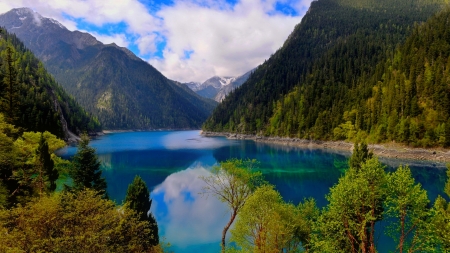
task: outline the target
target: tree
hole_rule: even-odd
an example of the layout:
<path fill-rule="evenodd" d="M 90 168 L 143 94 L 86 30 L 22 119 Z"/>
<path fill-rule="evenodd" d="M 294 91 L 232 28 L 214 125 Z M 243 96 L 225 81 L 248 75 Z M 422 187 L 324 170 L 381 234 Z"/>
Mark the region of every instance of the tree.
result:
<path fill-rule="evenodd" d="M 349 159 L 349 163 L 350 167 L 359 169 L 365 161 L 372 158 L 373 157 L 373 153 L 368 150 L 368 147 L 366 143 L 361 143 L 361 145 L 355 142 L 353 152 L 351 158 Z"/>
<path fill-rule="evenodd" d="M 431 211 L 431 225 L 430 232 L 435 236 L 436 244 L 443 252 L 450 252 L 450 205 L 442 196 L 438 196 Z M 447 181 L 444 190 L 445 194 L 450 197 L 450 165 L 447 165 Z"/>
<path fill-rule="evenodd" d="M 49 146 L 47 142 L 44 137 L 42 132 L 41 135 L 38 148 L 36 150 L 37 162 L 37 166 L 38 178 L 40 178 L 38 184 L 39 184 L 40 194 L 41 196 L 44 189 L 49 192 L 53 192 L 56 188 L 56 181 L 59 176 L 59 171 L 55 168 L 54 163 L 49 152 Z"/>
<path fill-rule="evenodd" d="M 15 183 L 11 179 L 13 169 L 15 164 L 17 153 L 13 144 L 14 143 L 13 139 L 9 135 L 17 132 L 13 125 L 6 123 L 3 114 L 0 113 L 0 206 L 7 206 L 10 202 L 11 197 L 11 193 L 15 187 Z"/>
<path fill-rule="evenodd" d="M 3 79 L 6 95 L 2 102 L 2 105 L 5 109 L 6 115 L 9 122 L 12 123 L 16 120 L 16 114 L 19 102 L 18 99 L 18 88 L 17 71 L 14 65 L 15 61 L 13 58 L 13 54 L 14 52 L 12 48 L 8 46 L 6 49 L 6 59 L 4 79 Z"/>
<path fill-rule="evenodd" d="M 409 168 L 401 166 L 395 171 L 387 176 L 387 190 L 388 194 L 385 202 L 386 208 L 385 214 L 394 219 L 389 219 L 391 223 L 389 234 L 398 243 L 397 250 L 401 253 L 405 251 L 409 252 L 424 251 L 423 243 L 427 241 L 426 234 L 426 219 L 428 215 L 428 211 L 427 206 L 429 202 L 426 191 L 422 189 L 420 184 L 416 184 Z"/>
<path fill-rule="evenodd" d="M 70 175 L 73 180 L 73 187 L 68 187 L 76 191 L 80 191 L 85 188 L 89 188 L 94 190 L 98 192 L 98 194 L 107 197 L 107 193 L 106 191 L 107 185 L 105 180 L 102 176 L 102 172 L 100 169 L 100 162 L 99 162 L 94 148 L 88 146 L 89 144 L 89 138 L 87 134 L 83 134 L 79 143 L 77 152 L 74 156 L 72 169 L 70 171 Z"/>
<path fill-rule="evenodd" d="M 149 224 L 151 230 L 151 234 L 149 238 L 150 245 L 156 246 L 159 242 L 158 228 L 156 220 L 152 213 L 148 213 L 151 207 L 152 201 L 150 198 L 150 193 L 145 183 L 140 176 L 136 175 L 132 183 L 128 187 L 127 194 L 125 198 L 125 202 L 129 208 L 135 211 L 138 215 L 140 221 L 147 221 Z"/>
<path fill-rule="evenodd" d="M 11 195 L 13 202 L 17 202 L 24 203 L 29 201 L 31 197 L 37 193 L 41 195 L 45 192 L 55 191 L 56 186 L 55 182 L 58 178 L 59 174 L 55 164 L 61 163 L 62 159 L 53 154 L 54 151 L 65 146 L 65 142 L 59 139 L 54 135 L 46 131 L 45 133 L 33 132 L 25 132 L 13 142 L 13 147 L 16 154 L 15 165 L 10 171 L 11 176 L 9 180 Z"/>
<path fill-rule="evenodd" d="M 256 190 L 248 199 L 245 203 L 238 217 L 235 225 L 231 232 L 233 241 L 245 252 L 253 252 L 257 253 L 268 252 L 297 252 L 303 248 L 308 248 L 308 240 L 311 229 L 310 219 L 315 218 L 318 212 L 314 201 L 307 201 L 297 207 L 290 203 L 285 203 L 280 194 L 276 191 L 272 185 L 263 185 Z"/>
<path fill-rule="evenodd" d="M 359 169 L 352 167 L 339 180 L 338 184 L 334 186 L 330 189 L 330 193 L 327 197 L 329 203 L 320 216 L 316 225 L 313 241 L 314 247 L 318 252 L 366 252 L 375 253 L 375 223 L 381 220 L 383 211 L 382 209 L 386 193 L 385 187 L 386 183 L 384 168 L 377 158 L 372 158 L 364 162 Z"/>
<path fill-rule="evenodd" d="M 203 189 L 203 194 L 211 194 L 217 197 L 222 202 L 228 205 L 231 213 L 229 222 L 225 226 L 222 232 L 222 237 L 221 241 L 222 253 L 225 252 L 225 241 L 227 232 L 245 203 L 255 189 L 263 182 L 261 173 L 252 171 L 255 166 L 256 162 L 255 160 L 244 160 L 232 159 L 220 163 L 220 166 L 215 166 L 212 170 L 212 174 L 202 178 L 206 185 Z"/>
<path fill-rule="evenodd" d="M 160 246 L 152 247 L 147 239 L 151 232 L 147 222 L 140 221 L 136 213 L 125 207 L 117 207 L 114 202 L 101 198 L 95 190 L 87 189 L 76 193 L 66 192 L 34 199 L 25 206 L 20 205 L 9 210 L 0 209 L 0 252 L 132 252 L 136 253 L 147 252 L 162 252 Z"/>

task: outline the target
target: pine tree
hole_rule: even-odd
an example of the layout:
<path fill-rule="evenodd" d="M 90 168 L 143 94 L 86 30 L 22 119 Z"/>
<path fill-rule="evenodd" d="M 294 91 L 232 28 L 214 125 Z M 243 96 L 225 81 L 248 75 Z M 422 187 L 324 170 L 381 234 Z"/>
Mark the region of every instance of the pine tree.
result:
<path fill-rule="evenodd" d="M 368 150 L 368 147 L 366 143 L 362 143 L 360 146 L 358 143 L 355 143 L 353 152 L 351 157 L 349 160 L 349 164 L 351 168 L 353 168 L 360 169 L 362 164 L 367 160 L 371 159 L 373 157 L 373 153 Z"/>
<path fill-rule="evenodd" d="M 137 175 L 129 186 L 127 192 L 126 196 L 125 201 L 129 206 L 133 210 L 138 214 L 141 221 L 148 221 L 152 232 L 149 241 L 151 245 L 156 246 L 159 242 L 158 227 L 156 221 L 154 217 L 151 213 L 148 213 L 151 207 L 152 201 L 150 198 L 150 193 L 145 183 L 140 176 Z"/>
<path fill-rule="evenodd" d="M 14 65 L 16 61 L 13 59 L 13 55 L 14 51 L 11 47 L 7 47 L 6 50 L 5 68 L 5 72 L 3 81 L 4 83 L 4 88 L 6 92 L 4 99 L 3 97 L 2 105 L 5 111 L 8 121 L 12 123 L 16 120 L 16 114 L 18 106 L 19 101 L 18 100 L 18 90 L 17 71 Z"/>
<path fill-rule="evenodd" d="M 38 166 L 41 167 L 37 170 L 41 172 L 41 176 L 42 182 L 44 182 L 41 186 L 41 192 L 45 187 L 45 190 L 52 192 L 56 189 L 56 181 L 59 176 L 58 170 L 54 167 L 54 163 L 49 152 L 49 148 L 48 144 L 43 135 L 43 132 L 41 135 L 38 148 L 37 148 L 36 152 L 38 160 Z M 46 182 L 43 181 L 45 177 Z"/>
<path fill-rule="evenodd" d="M 102 176 L 102 172 L 100 169 L 100 162 L 99 162 L 94 148 L 88 146 L 89 144 L 89 137 L 85 134 L 81 135 L 81 140 L 78 146 L 78 150 L 73 159 L 73 166 L 70 172 L 70 175 L 73 180 L 73 187 L 71 187 L 72 190 L 79 191 L 83 190 L 85 188 L 89 188 L 97 191 L 99 195 L 103 195 L 107 199 L 107 195 L 106 191 L 107 185 L 105 180 Z"/>

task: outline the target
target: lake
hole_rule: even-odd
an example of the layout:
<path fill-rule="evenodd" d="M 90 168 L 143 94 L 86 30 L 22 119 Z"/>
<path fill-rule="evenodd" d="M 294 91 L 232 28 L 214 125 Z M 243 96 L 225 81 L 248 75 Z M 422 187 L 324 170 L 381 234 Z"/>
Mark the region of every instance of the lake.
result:
<path fill-rule="evenodd" d="M 325 196 L 345 170 L 350 153 L 327 150 L 316 150 L 258 143 L 246 140 L 229 140 L 223 137 L 202 137 L 199 131 L 153 131 L 151 132 L 136 132 L 114 133 L 101 136 L 91 142 L 91 146 L 95 148 L 102 165 L 103 175 L 107 180 L 109 197 L 120 204 L 125 197 L 128 186 L 136 175 L 140 175 L 149 187 L 153 201 L 151 210 L 158 222 L 160 237 L 172 245 L 170 250 L 176 253 L 205 252 L 220 252 L 221 231 L 229 219 L 229 214 L 225 205 L 214 198 L 200 195 L 204 182 L 198 177 L 207 175 L 213 166 L 230 158 L 256 159 L 260 162 L 259 167 L 267 181 L 274 184 L 285 200 L 297 204 L 305 198 L 314 197 L 321 208 L 327 204 Z M 410 165 L 413 175 L 428 192 L 429 199 L 433 202 L 438 194 L 442 194 L 446 179 L 444 163 L 379 159 L 390 169 L 397 168 L 401 163 Z M 76 153 L 76 147 L 67 147 L 58 151 L 58 155 L 68 159 Z M 379 252 L 387 252 L 387 238 L 380 240 L 378 247 Z"/>

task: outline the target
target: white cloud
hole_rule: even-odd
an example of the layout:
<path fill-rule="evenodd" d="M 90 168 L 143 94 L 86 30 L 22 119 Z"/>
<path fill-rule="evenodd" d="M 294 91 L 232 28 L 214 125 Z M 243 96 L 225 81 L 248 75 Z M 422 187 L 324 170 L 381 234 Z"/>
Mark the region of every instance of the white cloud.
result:
<path fill-rule="evenodd" d="M 178 247 L 186 247 L 193 244 L 206 244 L 215 242 L 219 242 L 222 230 L 229 218 L 229 211 L 227 207 L 213 196 L 206 197 L 199 194 L 205 185 L 204 181 L 198 177 L 211 175 L 208 170 L 200 166 L 194 166 L 194 167 L 172 174 L 166 178 L 162 184 L 158 186 L 152 191 L 151 196 L 153 200 L 151 210 L 155 216 L 160 230 L 160 235 Z"/>
<path fill-rule="evenodd" d="M 259 65 L 280 47 L 296 25 L 301 20 L 301 16 L 286 16 L 274 8 L 277 2 L 288 5 L 303 15 L 312 0 L 240 0 L 233 7 L 224 0 L 175 0 L 173 5 L 169 6 L 164 5 L 154 13 L 154 7 L 150 8 L 137 0 L 124 0 L 111 2 L 102 0 L 7 0 L 0 2 L 0 12 L 5 12 L 16 7 L 30 7 L 44 16 L 54 18 L 71 30 L 80 29 L 77 24 L 77 19 L 98 27 L 109 25 L 125 26 L 126 30 L 114 31 L 107 35 L 94 29 L 87 31 L 91 33 L 101 41 L 107 43 L 114 42 L 121 46 L 127 46 L 138 51 L 138 56 L 144 57 L 155 67 L 170 79 L 181 81 L 203 81 L 214 75 L 229 76 L 237 76 Z M 161 57 L 152 56 L 158 51 L 157 45 L 164 39 L 166 44 Z M 185 51 L 191 51 L 190 57 L 185 57 Z"/>
<path fill-rule="evenodd" d="M 152 59 L 148 61 L 169 78 L 181 81 L 203 81 L 214 75 L 229 76 L 236 76 L 244 73 L 260 64 L 280 47 L 291 32 L 296 24 L 300 22 L 301 17 L 291 17 L 278 14 L 268 15 L 267 13 L 273 10 L 273 1 L 243 0 L 231 9 L 208 8 L 188 2 L 179 2 L 173 6 L 164 8 L 157 13 L 163 20 L 163 34 L 167 39 L 167 45 L 163 53 L 164 57 L 160 59 Z M 187 49 L 193 51 L 189 59 L 184 59 L 184 53 Z"/>
<path fill-rule="evenodd" d="M 122 47 L 128 47 L 131 43 L 131 42 L 127 40 L 126 36 L 123 34 L 114 34 L 110 35 L 100 34 L 96 32 L 83 31 L 83 32 L 87 32 L 94 36 L 98 41 L 100 41 L 105 44 L 109 44 L 114 43 L 119 46 Z"/>

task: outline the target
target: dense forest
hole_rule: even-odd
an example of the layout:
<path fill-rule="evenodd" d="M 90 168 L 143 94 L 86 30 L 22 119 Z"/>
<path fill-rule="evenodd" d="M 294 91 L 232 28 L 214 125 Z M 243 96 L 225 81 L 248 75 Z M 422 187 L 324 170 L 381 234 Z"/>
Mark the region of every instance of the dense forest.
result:
<path fill-rule="evenodd" d="M 444 1 L 362 1 L 320 0 L 312 3 L 309 11 L 287 40 L 281 49 L 257 69 L 243 86 L 229 95 L 202 127 L 209 131 L 224 131 L 254 134 L 332 140 L 363 140 L 374 142 L 396 141 L 420 146 L 445 145 L 445 124 L 448 119 L 448 105 L 446 101 L 448 93 L 445 65 L 448 60 L 449 44 L 445 13 L 441 13 L 424 25 L 419 25 L 443 8 Z"/>
<path fill-rule="evenodd" d="M 15 35 L 8 33 L 3 27 L 0 36 L 0 60 L 1 64 L 0 79 L 0 102 L 1 100 L 0 113 L 4 113 L 7 123 L 13 124 L 18 127 L 23 131 L 47 131 L 61 138 L 67 139 L 67 129 L 76 134 L 78 134 L 84 131 L 90 132 L 102 130 L 98 120 L 93 117 L 82 109 L 71 96 L 67 95 L 62 88 L 45 69 L 42 63 L 19 41 Z"/>
<path fill-rule="evenodd" d="M 127 194 L 127 198 L 123 206 L 118 206 L 107 197 L 105 180 L 100 169 L 100 164 L 93 148 L 89 147 L 89 139 L 87 135 L 83 135 L 76 154 L 73 161 L 64 160 L 54 155 L 55 150 L 65 146 L 65 142 L 48 132 L 21 132 L 15 126 L 7 123 L 4 116 L 0 113 L 0 233 L 0 252 L 92 252 L 93 250 L 101 252 L 161 252 L 156 221 L 152 215 L 146 214 L 150 208 L 149 190 L 143 181 L 138 177 L 130 184 Z M 59 183 L 61 189 L 56 191 Z M 68 175 L 72 180 L 67 180 Z"/>

